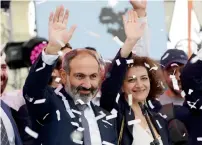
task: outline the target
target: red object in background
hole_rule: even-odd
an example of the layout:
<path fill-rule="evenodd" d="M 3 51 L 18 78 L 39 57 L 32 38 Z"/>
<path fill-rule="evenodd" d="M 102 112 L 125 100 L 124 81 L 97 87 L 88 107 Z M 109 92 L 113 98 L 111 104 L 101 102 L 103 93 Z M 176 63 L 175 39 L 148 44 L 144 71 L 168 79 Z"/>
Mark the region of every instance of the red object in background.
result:
<path fill-rule="evenodd" d="M 10 69 L 17 69 L 25 67 L 30 67 L 34 62 L 38 56 L 41 52 L 43 48 L 47 45 L 48 41 L 44 38 L 39 37 L 35 37 L 25 42 L 9 42 L 5 45 L 4 49 L 6 56 L 6 62 Z"/>
<path fill-rule="evenodd" d="M 32 65 L 34 62 L 35 62 L 42 51 L 47 45 L 47 42 L 45 41 L 41 43 L 40 43 L 34 47 L 34 48 L 31 52 L 30 59 Z"/>

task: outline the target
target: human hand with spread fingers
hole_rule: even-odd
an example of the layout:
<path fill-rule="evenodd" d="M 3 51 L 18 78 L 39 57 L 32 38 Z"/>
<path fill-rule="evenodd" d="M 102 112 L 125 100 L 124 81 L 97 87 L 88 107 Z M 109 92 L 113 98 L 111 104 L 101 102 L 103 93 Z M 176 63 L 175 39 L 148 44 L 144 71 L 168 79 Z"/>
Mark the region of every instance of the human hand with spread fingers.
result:
<path fill-rule="evenodd" d="M 58 51 L 60 51 L 60 50 L 62 46 L 60 45 L 64 44 L 64 45 L 68 43 L 70 40 L 76 28 L 76 25 L 74 25 L 68 30 L 66 26 L 67 26 L 69 14 L 69 12 L 67 8 L 65 11 L 64 6 L 59 6 L 54 13 L 52 12 L 50 13 L 49 20 L 48 28 L 49 32 L 49 43 L 45 51 L 48 54 L 57 55 Z"/>
<path fill-rule="evenodd" d="M 124 44 L 121 50 L 121 56 L 126 58 L 127 57 L 128 57 L 132 50 L 134 45 L 136 44 L 138 40 L 142 37 L 144 33 L 145 23 L 138 22 L 138 18 L 137 13 L 133 10 L 129 10 L 131 11 L 128 11 L 127 15 L 123 16 L 123 20 L 124 28 L 126 36 L 126 39 Z M 128 14 L 128 19 L 127 17 Z"/>

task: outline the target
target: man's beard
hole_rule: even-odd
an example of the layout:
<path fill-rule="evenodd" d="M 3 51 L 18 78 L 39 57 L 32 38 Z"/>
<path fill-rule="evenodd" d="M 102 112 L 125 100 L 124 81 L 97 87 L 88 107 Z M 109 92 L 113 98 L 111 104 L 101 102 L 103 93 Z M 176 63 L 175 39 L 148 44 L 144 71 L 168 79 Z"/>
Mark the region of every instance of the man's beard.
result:
<path fill-rule="evenodd" d="M 85 103 L 86 103 L 90 102 L 95 95 L 98 90 L 98 88 L 92 87 L 88 89 L 84 87 L 80 86 L 76 87 L 77 86 L 70 85 L 70 87 L 66 85 L 65 89 L 67 93 L 71 96 L 74 101 L 79 100 L 79 99 L 83 101 Z M 82 94 L 78 92 L 83 90 L 84 91 L 90 91 L 90 93 L 88 94 Z"/>

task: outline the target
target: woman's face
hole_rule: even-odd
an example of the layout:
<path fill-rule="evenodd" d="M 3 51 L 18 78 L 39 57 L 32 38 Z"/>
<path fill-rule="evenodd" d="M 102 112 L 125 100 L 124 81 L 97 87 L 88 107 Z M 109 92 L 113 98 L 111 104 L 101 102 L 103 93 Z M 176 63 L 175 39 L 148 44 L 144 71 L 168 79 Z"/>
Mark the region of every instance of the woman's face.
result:
<path fill-rule="evenodd" d="M 130 68 L 129 69 L 126 75 L 123 85 L 122 89 L 127 95 L 132 94 L 133 98 L 133 103 L 134 101 L 138 102 L 146 100 L 150 91 L 150 81 L 146 68 L 141 66 L 139 66 Z"/>

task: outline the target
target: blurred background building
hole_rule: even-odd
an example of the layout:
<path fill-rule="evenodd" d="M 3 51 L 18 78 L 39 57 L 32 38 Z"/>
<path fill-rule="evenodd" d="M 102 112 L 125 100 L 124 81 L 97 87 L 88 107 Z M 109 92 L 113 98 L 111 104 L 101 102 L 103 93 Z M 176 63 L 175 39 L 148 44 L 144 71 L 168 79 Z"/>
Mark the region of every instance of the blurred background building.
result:
<path fill-rule="evenodd" d="M 30 25 L 32 25 L 30 19 L 34 16 L 30 14 L 30 1 L 28 0 L 24 1 L 14 0 L 10 1 L 6 0 L 7 1 L 1 1 L 1 11 L 0 15 L 1 19 L 1 46 L 7 43 L 8 42 L 19 42 L 26 41 L 33 37 L 33 32 L 30 31 Z M 9 70 L 9 79 L 7 87 L 7 90 L 15 89 L 19 89 L 22 88 L 25 79 L 27 75 L 28 69 L 29 68 L 21 68 L 19 69 Z M 7 8 L 2 8 L 3 6 L 7 6 Z M 34 31 L 34 30 L 35 29 L 31 30 Z M 34 5 L 33 1 L 32 2 Z"/>

